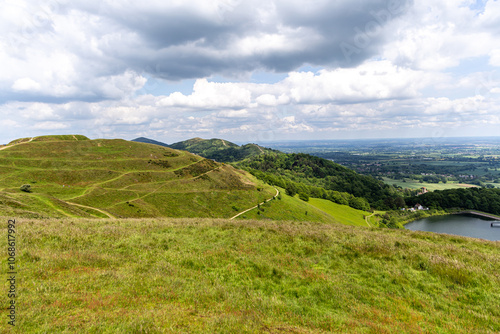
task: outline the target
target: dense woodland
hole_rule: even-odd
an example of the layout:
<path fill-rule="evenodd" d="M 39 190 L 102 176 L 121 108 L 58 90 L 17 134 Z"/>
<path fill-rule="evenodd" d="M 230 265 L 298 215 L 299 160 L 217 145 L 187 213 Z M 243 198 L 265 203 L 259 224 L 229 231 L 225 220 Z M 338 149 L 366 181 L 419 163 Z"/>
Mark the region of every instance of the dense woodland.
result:
<path fill-rule="evenodd" d="M 494 214 L 500 215 L 500 189 L 476 188 L 467 188 L 465 189 L 452 189 L 439 191 L 439 190 L 412 197 L 407 199 L 407 202 L 412 205 L 418 203 L 431 208 L 440 209 L 447 209 L 458 208 L 470 210 L 477 210 Z"/>
<path fill-rule="evenodd" d="M 364 202 L 377 209 L 393 209 L 401 196 L 396 189 L 372 177 L 359 174 L 347 168 L 328 160 L 302 153 L 296 154 L 277 153 L 273 152 L 252 157 L 239 163 L 238 166 L 249 168 L 257 176 L 271 183 L 291 190 L 287 192 L 293 193 L 293 187 L 307 191 L 310 196 L 315 197 L 320 193 L 331 191 L 352 194 L 357 200 L 352 200 L 355 204 L 348 204 L 357 209 Z M 259 174 L 254 171 L 264 172 L 266 174 Z M 280 178 L 273 177 L 269 175 L 279 176 Z"/>

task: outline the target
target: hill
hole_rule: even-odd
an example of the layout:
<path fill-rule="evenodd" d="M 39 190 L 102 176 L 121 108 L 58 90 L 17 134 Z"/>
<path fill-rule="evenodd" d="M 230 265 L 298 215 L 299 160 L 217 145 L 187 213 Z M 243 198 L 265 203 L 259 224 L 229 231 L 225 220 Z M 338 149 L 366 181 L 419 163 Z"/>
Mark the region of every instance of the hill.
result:
<path fill-rule="evenodd" d="M 76 136 L 47 136 L 15 141 L 0 151 L 0 214 L 13 216 L 50 217 L 219 217 L 229 218 L 235 214 L 233 207 L 247 208 L 275 195 L 275 189 L 262 183 L 246 172 L 187 152 L 159 146 L 122 140 L 92 140 Z M 31 192 L 24 192 L 19 189 L 24 184 L 31 185 Z"/>
<path fill-rule="evenodd" d="M 15 233 L 21 237 L 18 259 L 22 266 L 22 280 L 16 302 L 19 306 L 16 327 L 26 333 L 329 333 L 500 333 L 500 246 L 498 242 L 420 232 L 297 222 L 215 220 L 211 219 L 63 219 L 18 219 Z M 0 321 L 0 333 L 16 332 L 6 321 Z M 7 240 L 7 228 L 0 229 L 0 238 Z M 9 290 L 5 280 L 4 291 Z"/>
<path fill-rule="evenodd" d="M 26 138 L 22 138 L 11 141 L 7 146 L 33 141 L 37 142 L 38 141 L 77 141 L 88 140 L 90 139 L 85 136 L 81 135 L 51 135 L 47 136 L 31 137 Z"/>
<path fill-rule="evenodd" d="M 131 140 L 134 142 L 138 142 L 152 144 L 167 147 L 169 147 L 169 145 L 162 142 L 161 142 L 147 138 L 143 137 L 141 137 Z"/>
<path fill-rule="evenodd" d="M 273 151 L 269 149 L 261 147 L 255 144 L 248 144 L 241 146 L 222 139 L 209 139 L 209 140 L 197 138 L 187 140 L 169 145 L 170 148 L 181 150 L 185 150 L 198 155 L 221 162 L 233 162 L 241 160 L 267 152 Z"/>

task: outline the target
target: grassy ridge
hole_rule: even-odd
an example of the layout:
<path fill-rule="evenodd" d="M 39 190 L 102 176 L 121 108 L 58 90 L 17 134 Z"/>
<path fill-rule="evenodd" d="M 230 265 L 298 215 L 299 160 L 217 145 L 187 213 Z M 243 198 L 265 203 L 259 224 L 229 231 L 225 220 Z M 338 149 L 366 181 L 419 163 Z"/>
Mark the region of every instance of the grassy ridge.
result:
<path fill-rule="evenodd" d="M 87 220 L 81 219 L 19 220 L 17 225 L 19 275 L 18 288 L 18 333 L 29 333 L 260 333 L 320 333 L 327 332 L 376 333 L 491 333 L 500 331 L 500 243 L 429 233 L 298 222 L 208 220 L 199 219 L 169 219 Z M 2 333 L 15 332 L 2 320 L 0 327 Z M 6 229 L 1 229 L 0 238 L 6 239 Z"/>
<path fill-rule="evenodd" d="M 17 144 L 0 151 L 0 214 L 30 217 L 107 217 L 230 217 L 235 214 L 232 205 L 247 208 L 273 196 L 274 189 L 257 180 L 249 174 L 189 153 L 155 145 L 119 140 L 89 140 L 85 137 L 69 135 L 39 137 L 19 140 Z M 18 188 L 24 184 L 32 184 L 32 194 L 23 193 Z M 14 208 L 8 203 L 18 203 Z"/>

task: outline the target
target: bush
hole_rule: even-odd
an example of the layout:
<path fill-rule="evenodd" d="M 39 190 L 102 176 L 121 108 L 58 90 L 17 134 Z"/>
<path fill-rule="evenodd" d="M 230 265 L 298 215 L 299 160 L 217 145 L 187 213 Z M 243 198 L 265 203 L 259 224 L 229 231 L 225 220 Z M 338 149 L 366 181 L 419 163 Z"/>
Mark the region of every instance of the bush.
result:
<path fill-rule="evenodd" d="M 29 184 L 25 184 L 21 186 L 20 189 L 22 191 L 30 193 L 31 191 L 31 185 Z"/>
<path fill-rule="evenodd" d="M 308 200 L 309 202 L 309 197 L 306 193 L 300 192 L 299 194 L 299 198 L 302 200 L 307 202 Z"/>

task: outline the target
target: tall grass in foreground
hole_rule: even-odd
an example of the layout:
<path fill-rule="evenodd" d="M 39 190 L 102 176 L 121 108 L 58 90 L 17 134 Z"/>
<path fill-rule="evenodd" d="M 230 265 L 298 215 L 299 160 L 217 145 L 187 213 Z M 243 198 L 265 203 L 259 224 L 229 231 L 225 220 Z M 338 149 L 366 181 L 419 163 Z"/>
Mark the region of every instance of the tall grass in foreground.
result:
<path fill-rule="evenodd" d="M 0 332 L 35 333 L 321 333 L 325 332 L 372 333 L 495 333 L 500 331 L 500 243 L 427 233 L 300 222 L 240 221 L 197 219 L 162 219 L 92 220 L 76 219 L 29 220 L 18 221 L 18 323 L 15 331 L 8 325 L 6 316 L 1 317 Z M 2 229 L 0 238 L 6 241 L 6 229 Z M 7 268 L 5 255 L 1 267 Z M 7 291 L 7 281 L 1 288 Z"/>

